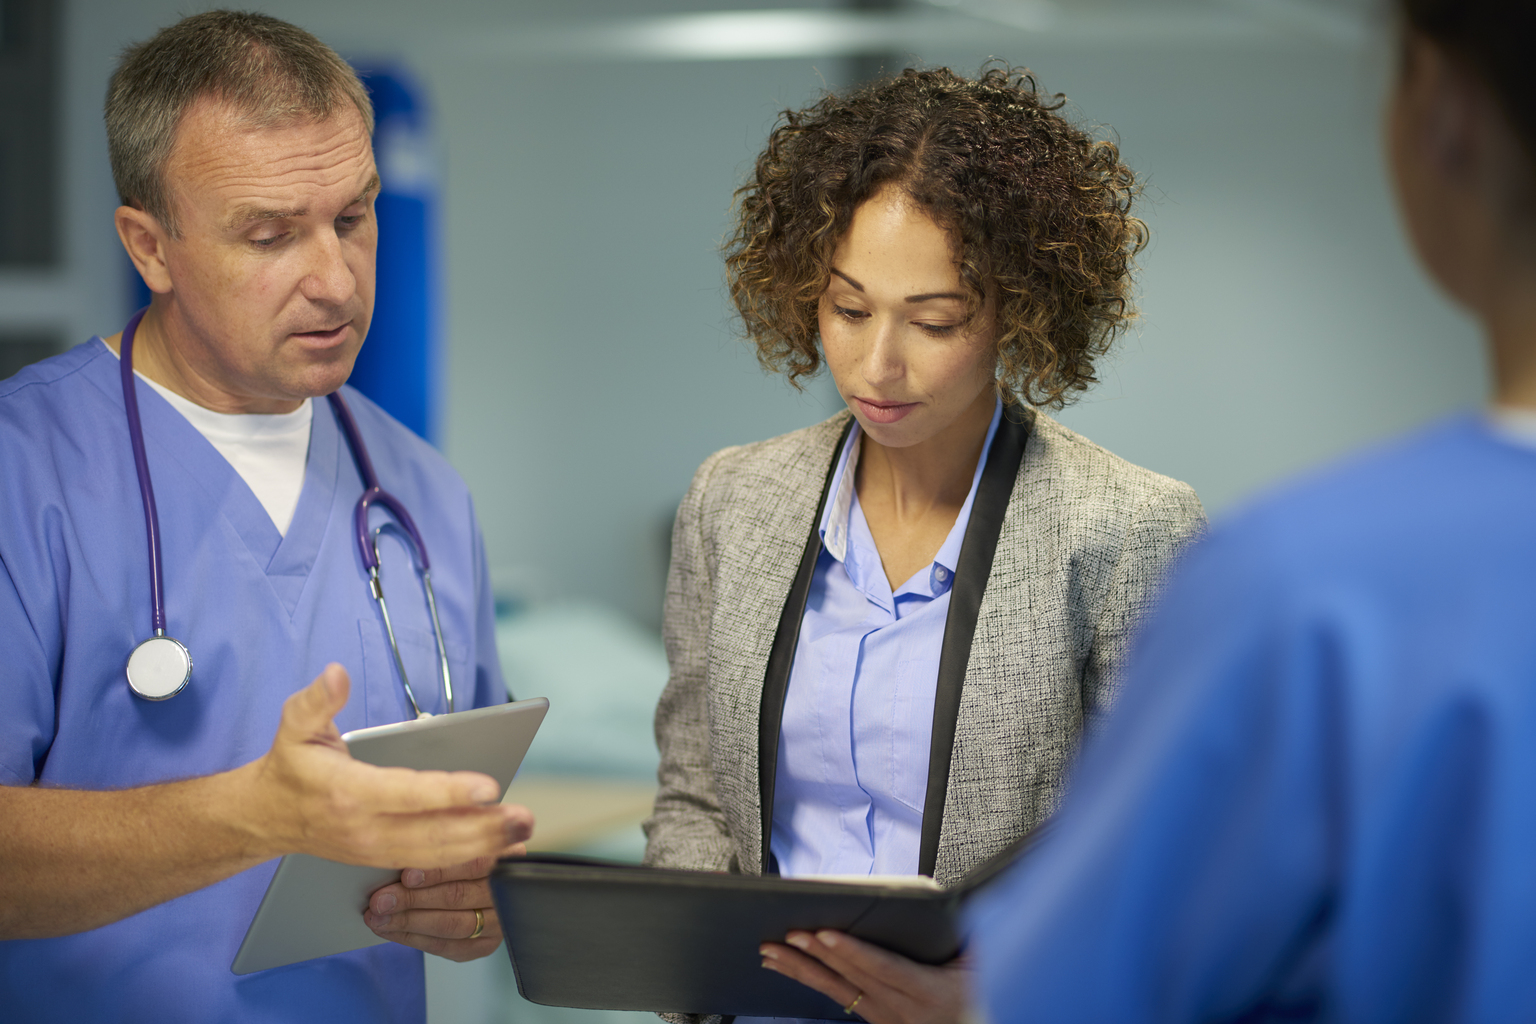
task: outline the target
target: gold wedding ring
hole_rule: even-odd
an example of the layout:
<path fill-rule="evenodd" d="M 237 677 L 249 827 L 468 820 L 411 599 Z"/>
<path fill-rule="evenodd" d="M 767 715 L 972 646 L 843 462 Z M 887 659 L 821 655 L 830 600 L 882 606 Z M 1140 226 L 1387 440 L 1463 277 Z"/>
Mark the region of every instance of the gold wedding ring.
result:
<path fill-rule="evenodd" d="M 844 1014 L 852 1015 L 855 1008 L 864 997 L 864 993 L 860 990 L 850 1003 L 843 1007 Z"/>
<path fill-rule="evenodd" d="M 481 936 L 484 929 L 485 921 L 483 909 L 476 908 L 474 912 L 476 919 L 476 925 L 474 930 L 468 937 L 468 939 L 475 939 Z"/>

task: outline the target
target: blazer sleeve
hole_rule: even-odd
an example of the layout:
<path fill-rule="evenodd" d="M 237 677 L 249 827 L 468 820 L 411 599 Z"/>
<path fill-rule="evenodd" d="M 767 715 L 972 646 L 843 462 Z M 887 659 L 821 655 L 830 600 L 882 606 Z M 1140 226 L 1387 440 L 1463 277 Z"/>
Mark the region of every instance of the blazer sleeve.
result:
<path fill-rule="evenodd" d="M 1136 630 L 1155 602 L 1168 573 L 1183 551 L 1204 533 L 1207 523 L 1203 508 L 1192 487 L 1169 480 L 1169 485 L 1154 492 L 1138 507 L 1130 523 L 1095 625 L 1093 645 L 1084 670 L 1083 685 L 1084 728 L 1091 728 L 1111 709 Z"/>
<path fill-rule="evenodd" d="M 654 725 L 659 754 L 658 791 L 653 815 L 643 825 L 647 838 L 645 864 L 713 871 L 737 871 L 732 843 L 716 792 L 710 744 L 711 735 L 707 680 L 707 649 L 713 597 L 713 561 L 706 537 L 705 507 L 711 476 L 728 449 L 712 456 L 700 467 L 675 519 L 663 619 L 663 636 L 670 669 L 669 681 L 659 700 Z"/>

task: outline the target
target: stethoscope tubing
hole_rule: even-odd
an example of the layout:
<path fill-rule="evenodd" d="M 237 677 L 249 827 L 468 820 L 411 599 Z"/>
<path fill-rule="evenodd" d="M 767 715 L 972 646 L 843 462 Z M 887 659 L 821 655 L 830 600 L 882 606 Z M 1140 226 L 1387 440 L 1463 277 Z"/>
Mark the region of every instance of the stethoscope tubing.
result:
<path fill-rule="evenodd" d="M 365 568 L 371 572 L 379 568 L 378 554 L 369 540 L 368 513 L 372 504 L 379 504 L 393 514 L 412 539 L 422 572 L 430 571 L 430 563 L 424 542 L 411 516 L 400 501 L 381 487 L 368 452 L 355 421 L 341 394 L 338 390 L 327 396 L 341 426 L 362 477 L 365 490 L 354 510 L 354 529 L 357 543 Z"/>
<path fill-rule="evenodd" d="M 132 349 L 137 329 L 147 311 L 147 307 L 133 314 L 123 331 L 120 344 L 120 371 L 131 446 L 145 516 L 149 559 L 153 630 L 156 636 L 165 635 L 166 619 L 163 600 L 163 578 L 160 552 L 161 548 L 157 509 L 145 447 L 132 365 Z"/>

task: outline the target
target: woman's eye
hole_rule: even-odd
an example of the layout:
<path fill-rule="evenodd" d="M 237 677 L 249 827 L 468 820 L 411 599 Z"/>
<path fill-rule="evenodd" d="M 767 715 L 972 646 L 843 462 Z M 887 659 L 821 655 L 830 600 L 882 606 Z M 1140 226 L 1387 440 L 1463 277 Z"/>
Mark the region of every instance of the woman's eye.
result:
<path fill-rule="evenodd" d="M 869 315 L 867 312 L 841 307 L 834 304 L 833 308 L 836 315 L 852 322 L 858 322 L 866 319 Z"/>
<path fill-rule="evenodd" d="M 934 337 L 940 337 L 947 336 L 954 333 L 958 329 L 959 324 L 944 324 L 940 325 L 923 323 L 918 323 L 917 326 L 925 333 Z"/>

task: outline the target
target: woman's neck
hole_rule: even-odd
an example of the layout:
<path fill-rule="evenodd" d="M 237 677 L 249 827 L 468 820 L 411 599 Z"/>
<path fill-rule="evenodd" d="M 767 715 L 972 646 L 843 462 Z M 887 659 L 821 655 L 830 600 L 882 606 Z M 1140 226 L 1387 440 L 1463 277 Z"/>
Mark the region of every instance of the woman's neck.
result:
<path fill-rule="evenodd" d="M 996 405 L 996 394 L 989 387 L 954 422 L 934 436 L 917 444 L 901 448 L 885 447 L 864 434 L 855 482 L 862 505 L 881 504 L 898 523 L 919 520 L 939 510 L 948 510 L 951 520 L 965 501 Z"/>

